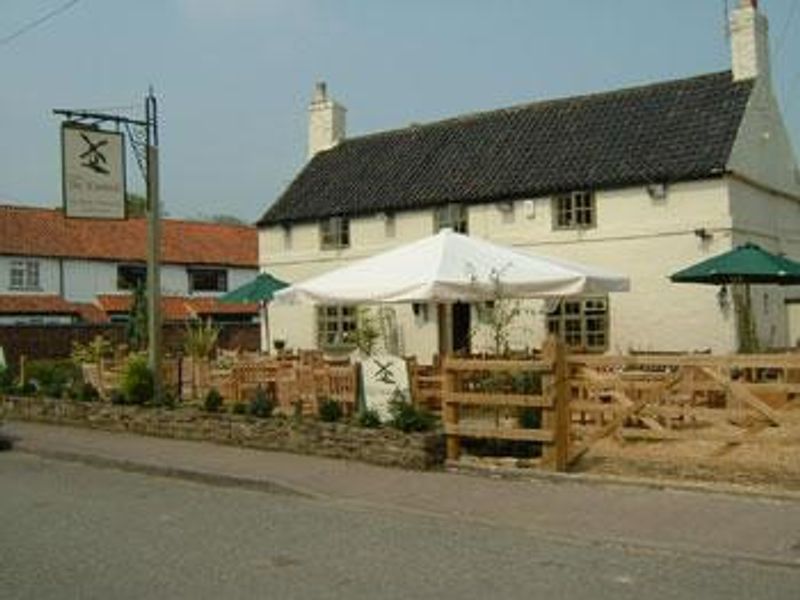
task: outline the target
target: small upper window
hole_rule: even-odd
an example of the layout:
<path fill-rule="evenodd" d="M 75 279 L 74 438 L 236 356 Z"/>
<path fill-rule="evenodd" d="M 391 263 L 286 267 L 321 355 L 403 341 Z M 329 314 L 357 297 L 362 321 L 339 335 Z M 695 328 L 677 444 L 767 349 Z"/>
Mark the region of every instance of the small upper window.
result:
<path fill-rule="evenodd" d="M 350 246 L 349 220 L 343 217 L 331 217 L 320 222 L 320 232 L 321 248 L 324 250 L 346 248 Z"/>
<path fill-rule="evenodd" d="M 139 287 L 143 288 L 146 287 L 147 269 L 145 265 L 118 265 L 117 270 L 117 290 L 134 290 Z"/>
<path fill-rule="evenodd" d="M 456 232 L 466 234 L 468 233 L 468 222 L 466 205 L 452 203 L 444 206 L 436 207 L 434 214 L 434 232 L 437 232 L 445 228 L 449 228 Z"/>
<path fill-rule="evenodd" d="M 580 229 L 591 228 L 596 225 L 596 215 L 594 193 L 587 191 L 579 191 L 553 197 L 554 228 L 558 229 Z"/>
<path fill-rule="evenodd" d="M 9 288 L 15 290 L 40 290 L 40 268 L 39 261 L 35 260 L 11 260 Z"/>
<path fill-rule="evenodd" d="M 192 269 L 188 271 L 189 279 L 189 292 L 226 292 L 228 288 L 227 273 L 226 269 Z"/>

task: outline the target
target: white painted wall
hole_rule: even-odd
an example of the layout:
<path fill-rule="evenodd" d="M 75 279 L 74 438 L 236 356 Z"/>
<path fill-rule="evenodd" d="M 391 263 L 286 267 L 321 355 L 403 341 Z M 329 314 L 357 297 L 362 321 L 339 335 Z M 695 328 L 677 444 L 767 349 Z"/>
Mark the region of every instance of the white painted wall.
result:
<path fill-rule="evenodd" d="M 610 295 L 611 324 L 610 350 L 620 352 L 636 350 L 697 350 L 709 348 L 718 353 L 735 349 L 735 329 L 731 313 L 719 309 L 716 287 L 671 284 L 667 277 L 673 272 L 731 248 L 733 237 L 727 180 L 719 179 L 671 185 L 666 200 L 652 200 L 643 186 L 597 193 L 597 228 L 583 231 L 553 230 L 550 198 L 534 198 L 534 213 L 525 214 L 523 200 L 515 203 L 513 223 L 494 205 L 471 206 L 469 210 L 469 234 L 530 251 L 557 256 L 626 273 L 632 280 L 632 292 Z M 302 224 L 292 227 L 292 248 L 284 250 L 282 227 L 263 228 L 259 233 L 261 268 L 291 282 L 299 281 L 383 250 L 433 233 L 432 210 L 396 214 L 396 237 L 386 238 L 384 220 L 374 215 L 351 221 L 351 248 L 321 252 L 317 224 Z M 307 307 L 273 307 L 270 319 L 277 337 L 286 339 L 291 347 L 312 347 L 316 345 L 314 311 Z M 423 326 L 415 322 L 409 306 L 399 312 L 407 353 L 427 358 L 436 348 L 436 328 L 433 320 Z M 515 326 L 517 347 L 539 346 L 545 330 L 541 303 L 532 302 L 524 307 L 528 315 Z M 701 241 L 694 230 L 703 228 L 712 234 L 711 240 Z"/>
<path fill-rule="evenodd" d="M 0 293 L 9 294 L 49 294 L 47 295 L 59 294 L 59 277 L 58 262 L 56 259 L 38 258 L 39 266 L 40 290 L 12 290 L 10 286 L 11 268 L 11 263 L 16 260 L 28 260 L 29 257 L 19 256 L 0 256 Z"/>
<path fill-rule="evenodd" d="M 117 271 L 119 264 L 128 264 L 108 261 L 71 259 L 33 258 L 39 261 L 41 290 L 32 291 L 10 290 L 10 267 L 13 260 L 30 258 L 28 257 L 0 256 L 0 293 L 9 294 L 37 294 L 60 295 L 62 291 L 61 272 L 63 268 L 63 296 L 66 300 L 74 302 L 93 302 L 97 295 L 118 293 L 117 282 Z M 189 294 L 188 266 L 184 265 L 167 264 L 161 266 L 161 287 L 163 295 L 179 295 L 184 296 Z M 227 268 L 229 291 L 251 280 L 259 271 L 255 268 L 229 268 L 221 266 L 213 268 Z M 198 292 L 194 295 L 211 296 L 222 295 L 218 292 Z"/>

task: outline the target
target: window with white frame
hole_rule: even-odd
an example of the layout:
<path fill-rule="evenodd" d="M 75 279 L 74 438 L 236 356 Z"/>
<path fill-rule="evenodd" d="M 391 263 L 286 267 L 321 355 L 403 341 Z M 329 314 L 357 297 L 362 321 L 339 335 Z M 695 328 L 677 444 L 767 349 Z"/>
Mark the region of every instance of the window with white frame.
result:
<path fill-rule="evenodd" d="M 12 260 L 10 266 L 10 275 L 9 288 L 13 290 L 37 290 L 41 289 L 40 282 L 40 265 L 38 260 Z"/>
<path fill-rule="evenodd" d="M 434 212 L 434 232 L 437 232 L 445 228 L 449 228 L 456 232 L 466 234 L 468 233 L 468 225 L 467 210 L 466 206 L 461 204 L 452 203 L 444 206 L 437 207 Z"/>
<path fill-rule="evenodd" d="M 582 229 L 591 228 L 596 225 L 596 211 L 594 194 L 589 191 L 576 191 L 571 193 L 558 195 L 553 197 L 554 229 Z"/>
<path fill-rule="evenodd" d="M 566 298 L 560 300 L 548 307 L 547 318 L 547 329 L 549 333 L 559 336 L 569 348 L 589 352 L 605 352 L 608 348 L 609 316 L 607 297 L 583 297 L 579 298 Z"/>
<path fill-rule="evenodd" d="M 317 306 L 317 331 L 318 347 L 323 348 L 347 348 L 353 346 L 352 336 L 356 329 L 357 324 L 356 307 L 352 306 L 329 305 Z"/>
<path fill-rule="evenodd" d="M 341 217 L 331 217 L 320 222 L 320 230 L 321 250 L 348 248 L 350 245 L 349 218 Z"/>

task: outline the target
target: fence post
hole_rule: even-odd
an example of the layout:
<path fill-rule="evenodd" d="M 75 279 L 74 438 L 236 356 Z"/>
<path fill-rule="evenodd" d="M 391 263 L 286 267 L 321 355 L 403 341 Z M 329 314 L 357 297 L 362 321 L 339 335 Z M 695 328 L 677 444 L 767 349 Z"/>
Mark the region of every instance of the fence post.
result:
<path fill-rule="evenodd" d="M 565 343 L 560 338 L 550 335 L 543 346 L 543 359 L 551 365 L 551 373 L 545 382 L 545 389 L 549 389 L 549 394 L 551 401 L 551 407 L 542 410 L 542 429 L 548 430 L 553 433 L 553 442 L 545 446 L 543 457 L 543 462 L 557 471 L 566 471 L 569 461 L 570 415 L 569 408 L 569 391 Z"/>
<path fill-rule="evenodd" d="M 459 405 L 453 402 L 452 394 L 455 389 L 455 371 L 448 369 L 448 365 L 451 359 L 447 356 L 442 364 L 443 384 L 443 413 L 446 435 L 446 456 L 447 460 L 458 460 L 460 457 L 460 437 L 456 434 L 446 433 L 450 426 L 454 426 L 453 429 L 457 430 L 460 416 Z"/>

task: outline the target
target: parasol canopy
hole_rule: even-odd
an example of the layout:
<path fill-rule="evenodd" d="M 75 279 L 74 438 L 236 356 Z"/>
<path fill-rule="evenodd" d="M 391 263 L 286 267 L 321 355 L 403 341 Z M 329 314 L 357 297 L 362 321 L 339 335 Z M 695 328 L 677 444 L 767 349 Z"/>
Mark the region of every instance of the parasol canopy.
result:
<path fill-rule="evenodd" d="M 717 285 L 736 283 L 755 284 L 778 284 L 783 285 L 800 284 L 800 263 L 779 255 L 767 252 L 754 243 L 746 243 L 722 254 L 718 255 L 686 268 L 670 276 L 671 281 L 677 283 L 695 283 Z"/>
<path fill-rule="evenodd" d="M 507 298 L 547 297 L 629 290 L 628 277 L 609 271 L 541 255 L 536 255 L 444 229 L 436 234 L 384 252 L 296 284 L 276 294 L 275 301 L 282 302 L 353 304 L 372 303 L 434 302 L 443 303 L 487 301 L 500 297 Z"/>
<path fill-rule="evenodd" d="M 245 284 L 227 293 L 219 298 L 220 302 L 227 303 L 247 303 L 268 302 L 272 300 L 276 292 L 284 288 L 288 287 L 289 284 L 267 273 L 261 273 L 252 280 Z"/>

